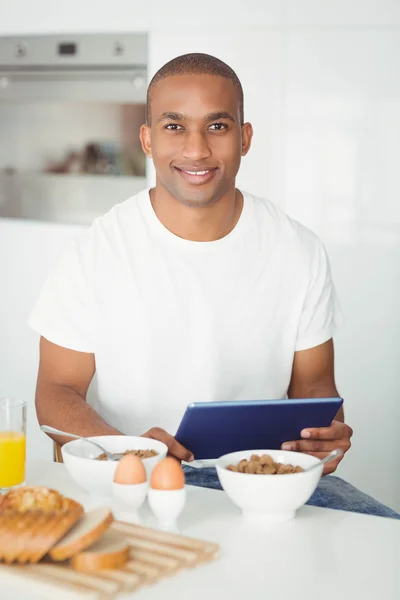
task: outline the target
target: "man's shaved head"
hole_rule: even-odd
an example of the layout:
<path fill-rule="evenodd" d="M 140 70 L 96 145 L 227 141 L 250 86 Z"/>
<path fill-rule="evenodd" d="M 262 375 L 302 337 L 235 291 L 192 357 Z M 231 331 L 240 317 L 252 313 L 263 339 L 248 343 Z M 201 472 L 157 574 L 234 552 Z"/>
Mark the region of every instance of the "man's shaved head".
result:
<path fill-rule="evenodd" d="M 176 57 L 159 69 L 150 82 L 147 93 L 147 103 L 146 114 L 147 124 L 151 126 L 151 103 L 153 94 L 158 82 L 170 76 L 189 75 L 210 75 L 223 77 L 231 81 L 236 89 L 238 94 L 239 105 L 241 124 L 244 124 L 244 110 L 243 105 L 244 103 L 242 86 L 238 77 L 231 67 L 216 57 L 202 53 L 191 53 Z"/>

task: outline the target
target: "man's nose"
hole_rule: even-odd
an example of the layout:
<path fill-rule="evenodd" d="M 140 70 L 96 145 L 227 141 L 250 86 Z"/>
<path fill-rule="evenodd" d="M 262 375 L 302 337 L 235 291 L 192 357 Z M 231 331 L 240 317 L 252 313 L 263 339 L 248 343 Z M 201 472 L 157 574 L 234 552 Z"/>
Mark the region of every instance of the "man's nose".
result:
<path fill-rule="evenodd" d="M 206 134 L 202 132 L 188 132 L 185 136 L 185 141 L 183 149 L 183 154 L 184 158 L 196 161 L 202 160 L 210 157 L 211 151 L 208 143 Z"/>

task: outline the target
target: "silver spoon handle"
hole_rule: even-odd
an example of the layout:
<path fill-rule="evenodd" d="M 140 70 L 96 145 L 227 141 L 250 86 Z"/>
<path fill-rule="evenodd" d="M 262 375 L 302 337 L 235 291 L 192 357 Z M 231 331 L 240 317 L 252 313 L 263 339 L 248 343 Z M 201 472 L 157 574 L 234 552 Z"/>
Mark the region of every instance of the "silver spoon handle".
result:
<path fill-rule="evenodd" d="M 82 436 L 81 436 L 63 431 L 46 425 L 41 425 L 40 428 L 43 431 L 47 433 L 71 437 L 77 439 L 87 439 Z"/>
<path fill-rule="evenodd" d="M 308 469 L 305 471 L 309 471 L 321 465 L 322 464 L 323 465 L 336 459 L 344 453 L 341 449 L 335 449 L 332 451 L 324 458 L 318 463 L 314 465 Z"/>
<path fill-rule="evenodd" d="M 335 449 L 332 451 L 323 459 L 321 461 L 322 464 L 325 464 L 333 460 L 334 460 L 343 454 L 343 451 L 340 449 Z"/>
<path fill-rule="evenodd" d="M 102 446 L 91 440 L 83 436 L 81 436 L 67 432 L 62 431 L 47 425 L 41 425 L 40 428 L 43 431 L 47 433 L 64 436 L 71 437 L 77 439 L 81 439 L 97 447 L 109 457 L 109 454 Z"/>

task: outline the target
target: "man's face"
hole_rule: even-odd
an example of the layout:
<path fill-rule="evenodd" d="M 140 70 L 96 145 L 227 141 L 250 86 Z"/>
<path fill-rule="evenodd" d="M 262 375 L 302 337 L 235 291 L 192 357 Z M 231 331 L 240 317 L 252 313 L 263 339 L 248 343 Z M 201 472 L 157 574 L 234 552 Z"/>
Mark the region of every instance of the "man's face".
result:
<path fill-rule="evenodd" d="M 157 176 L 157 184 L 165 188 L 175 199 L 188 206 L 197 207 L 210 206 L 233 188 L 242 157 L 249 151 L 253 129 L 249 123 L 241 125 L 240 118 L 239 95 L 232 82 L 220 76 L 200 75 L 181 75 L 168 77 L 157 83 L 153 93 L 151 105 L 151 126 L 144 125 L 141 130 L 141 139 L 143 148 L 147 156 L 153 159 Z"/>

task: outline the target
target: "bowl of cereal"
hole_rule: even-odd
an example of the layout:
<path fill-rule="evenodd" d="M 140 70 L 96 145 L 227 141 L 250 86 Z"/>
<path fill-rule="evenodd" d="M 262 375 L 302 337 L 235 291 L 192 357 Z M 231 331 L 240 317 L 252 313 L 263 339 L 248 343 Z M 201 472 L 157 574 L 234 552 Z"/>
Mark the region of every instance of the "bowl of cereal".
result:
<path fill-rule="evenodd" d="M 67 442 L 61 449 L 64 464 L 68 472 L 79 486 L 90 493 L 104 497 L 112 495 L 112 484 L 115 470 L 120 461 L 106 460 L 104 455 L 92 445 L 81 439 Z M 111 435 L 109 436 L 95 436 L 88 438 L 98 443 L 107 451 L 113 453 L 134 453 L 141 459 L 146 470 L 147 480 L 156 464 L 166 457 L 168 449 L 165 444 L 157 440 L 137 436 Z"/>
<path fill-rule="evenodd" d="M 249 450 L 227 454 L 219 458 L 216 464 L 217 473 L 222 487 L 228 496 L 241 510 L 244 518 L 258 522 L 281 522 L 294 518 L 298 509 L 306 503 L 315 490 L 322 474 L 323 466 L 318 458 L 307 454 L 278 450 Z M 309 471 L 305 470 L 315 465 L 319 465 Z"/>

